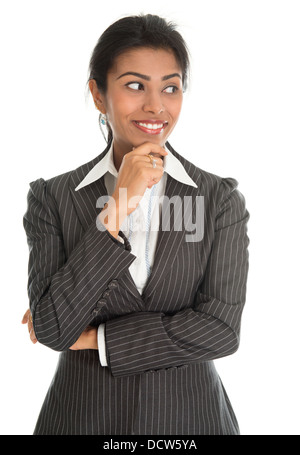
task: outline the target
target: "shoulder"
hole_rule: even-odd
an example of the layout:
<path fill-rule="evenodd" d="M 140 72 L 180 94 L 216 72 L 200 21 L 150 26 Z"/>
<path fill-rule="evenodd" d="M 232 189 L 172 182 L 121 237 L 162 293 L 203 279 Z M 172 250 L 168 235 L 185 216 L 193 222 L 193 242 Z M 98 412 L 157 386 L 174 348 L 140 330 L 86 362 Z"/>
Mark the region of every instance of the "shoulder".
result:
<path fill-rule="evenodd" d="M 199 195 L 208 195 L 212 196 L 215 195 L 218 199 L 226 198 L 232 192 L 236 190 L 238 186 L 238 182 L 235 178 L 229 177 L 222 177 L 218 175 L 203 169 L 197 166 L 177 152 L 168 144 L 168 148 L 170 149 L 172 153 L 181 163 L 184 167 L 186 171 L 191 178 L 197 184 L 198 188 Z"/>
<path fill-rule="evenodd" d="M 75 189 L 77 185 L 81 182 L 86 175 L 103 157 L 109 149 L 109 145 L 100 155 L 74 169 L 47 179 L 40 178 L 36 180 L 29 183 L 30 188 L 29 192 L 32 192 L 38 196 L 42 197 L 41 196 L 46 194 L 53 197 L 57 201 L 72 189 Z"/>
<path fill-rule="evenodd" d="M 216 174 L 209 172 L 198 167 L 171 148 L 170 149 L 171 151 L 184 167 L 186 171 L 198 187 L 196 190 L 198 196 L 204 197 L 205 208 L 213 213 L 216 220 L 220 220 L 218 224 L 230 223 L 234 220 L 243 220 L 247 221 L 249 217 L 249 212 L 247 211 L 245 198 L 238 188 L 238 181 L 232 177 L 222 177 Z"/>

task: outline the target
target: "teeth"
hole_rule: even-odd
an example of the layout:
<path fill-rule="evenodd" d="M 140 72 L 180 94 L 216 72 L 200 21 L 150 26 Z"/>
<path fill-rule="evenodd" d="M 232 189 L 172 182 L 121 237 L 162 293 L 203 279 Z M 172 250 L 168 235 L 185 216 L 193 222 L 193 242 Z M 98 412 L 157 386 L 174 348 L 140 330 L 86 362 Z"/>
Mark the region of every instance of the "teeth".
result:
<path fill-rule="evenodd" d="M 145 128 L 150 129 L 154 129 L 154 130 L 163 128 L 163 124 L 149 124 L 137 122 L 137 124 Z"/>

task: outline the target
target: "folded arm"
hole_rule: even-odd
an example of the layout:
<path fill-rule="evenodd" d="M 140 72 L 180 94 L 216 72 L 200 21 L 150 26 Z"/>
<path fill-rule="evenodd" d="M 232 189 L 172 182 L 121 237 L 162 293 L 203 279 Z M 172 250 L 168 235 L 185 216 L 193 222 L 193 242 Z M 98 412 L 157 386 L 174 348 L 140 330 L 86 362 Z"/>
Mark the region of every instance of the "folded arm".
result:
<path fill-rule="evenodd" d="M 247 223 L 249 215 L 245 207 L 244 198 L 230 181 L 230 185 L 226 184 L 222 191 L 223 197 L 219 205 L 215 225 L 215 235 L 204 278 L 196 294 L 193 307 L 186 309 L 174 314 L 168 314 L 153 312 L 145 312 L 126 315 L 106 322 L 105 332 L 108 364 L 114 376 L 120 376 L 140 373 L 151 370 L 174 367 L 195 362 L 211 360 L 232 354 L 238 349 L 241 317 L 246 295 L 246 283 L 248 268 L 248 250 Z"/>
<path fill-rule="evenodd" d="M 47 185 L 43 178 L 31 183 L 28 195 L 28 207 L 24 217 L 24 226 L 26 233 L 29 247 L 28 286 L 28 293 L 35 335 L 39 342 L 55 350 L 60 351 L 71 348 L 96 315 L 98 310 L 98 301 L 110 281 L 117 278 L 128 268 L 135 258 L 123 244 L 115 239 L 105 230 L 99 230 L 96 225 L 96 219 L 91 224 L 66 261 L 60 222 L 53 199 L 47 191 Z"/>

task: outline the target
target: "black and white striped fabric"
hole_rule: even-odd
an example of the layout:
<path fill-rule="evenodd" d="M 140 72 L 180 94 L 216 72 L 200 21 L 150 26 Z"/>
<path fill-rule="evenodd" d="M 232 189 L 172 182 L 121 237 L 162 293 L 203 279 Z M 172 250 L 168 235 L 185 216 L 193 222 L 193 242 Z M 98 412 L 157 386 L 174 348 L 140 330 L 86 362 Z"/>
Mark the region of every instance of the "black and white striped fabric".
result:
<path fill-rule="evenodd" d="M 242 310 L 245 302 L 248 265 L 248 249 L 247 222 L 249 217 L 243 197 L 237 188 L 237 182 L 229 177 L 224 179 L 200 169 L 171 149 L 192 179 L 197 183 L 198 189 L 181 183 L 168 176 L 165 194 L 170 198 L 175 195 L 180 197 L 189 196 L 195 205 L 197 196 L 204 196 L 204 237 L 199 242 L 186 242 L 186 230 L 176 231 L 173 224 L 170 231 L 159 230 L 153 270 L 141 296 L 127 270 L 135 258 L 131 251 L 130 244 L 122 232 L 124 244 L 112 237 L 108 231 L 98 229 L 96 219 L 100 209 L 95 206 L 98 198 L 107 194 L 103 177 L 76 192 L 76 186 L 109 149 L 109 145 L 101 155 L 75 170 L 47 180 L 39 179 L 31 183 L 28 195 L 28 207 L 23 219 L 29 247 L 28 292 L 36 336 L 40 343 L 60 352 L 57 368 L 40 413 L 34 434 L 95 434 L 120 435 L 127 434 L 162 435 L 194 434 L 217 435 L 240 434 L 237 421 L 213 361 L 218 358 L 234 353 L 238 348 Z M 105 331 L 108 367 L 101 367 L 97 350 L 69 351 L 87 325 L 98 326 L 105 321 Z M 171 219 L 175 210 L 171 205 Z"/>

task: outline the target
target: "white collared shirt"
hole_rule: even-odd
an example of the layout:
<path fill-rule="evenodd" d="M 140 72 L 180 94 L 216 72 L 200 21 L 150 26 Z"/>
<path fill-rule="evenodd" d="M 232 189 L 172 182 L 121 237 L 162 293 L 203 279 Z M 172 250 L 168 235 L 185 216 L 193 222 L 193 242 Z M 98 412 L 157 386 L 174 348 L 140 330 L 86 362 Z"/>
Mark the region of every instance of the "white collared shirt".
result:
<path fill-rule="evenodd" d="M 197 187 L 196 183 L 191 179 L 178 159 L 167 149 L 168 153 L 163 160 L 164 172 L 162 177 L 159 182 L 150 189 L 147 188 L 137 207 L 124 221 L 120 228 L 130 242 L 131 248 L 131 252 L 136 258 L 129 268 L 132 278 L 141 295 L 148 279 L 148 271 L 153 265 L 158 234 L 161 205 L 158 199 L 165 194 L 167 177 L 166 173 L 181 183 L 195 187 Z M 117 180 L 118 172 L 115 167 L 113 157 L 113 143 L 109 150 L 99 163 L 96 164 L 75 189 L 77 191 L 104 176 L 105 185 L 109 196 L 113 194 Z M 104 334 L 105 324 L 101 324 L 98 329 L 98 341 L 100 362 L 102 366 L 107 366 Z M 147 224 L 149 205 L 151 194 L 152 196 L 150 208 L 151 210 L 151 223 L 149 227 Z M 119 241 L 124 242 L 122 238 L 118 236 Z"/>

